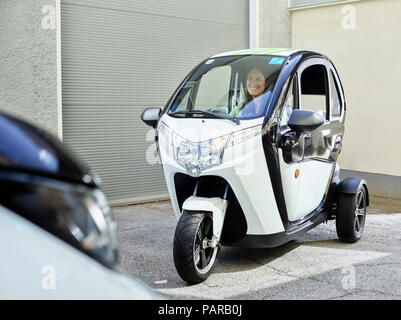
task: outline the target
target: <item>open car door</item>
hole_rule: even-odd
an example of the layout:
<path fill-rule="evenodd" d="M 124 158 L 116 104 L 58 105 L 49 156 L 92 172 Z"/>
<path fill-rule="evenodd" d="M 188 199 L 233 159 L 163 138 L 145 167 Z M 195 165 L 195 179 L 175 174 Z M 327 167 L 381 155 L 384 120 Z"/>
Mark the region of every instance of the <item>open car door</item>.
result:
<path fill-rule="evenodd" d="M 292 80 L 280 114 L 280 134 L 283 138 L 280 144 L 281 152 L 279 152 L 281 177 L 288 218 L 294 224 L 302 223 L 316 212 L 324 202 L 337 163 L 337 159 L 341 149 L 344 130 L 344 97 L 336 71 L 329 61 L 321 58 L 311 58 L 301 64 Z M 324 123 L 317 129 L 297 135 L 289 128 L 288 122 L 294 109 L 308 110 L 317 113 L 324 119 Z M 291 143 L 286 143 L 285 139 L 292 139 Z"/>

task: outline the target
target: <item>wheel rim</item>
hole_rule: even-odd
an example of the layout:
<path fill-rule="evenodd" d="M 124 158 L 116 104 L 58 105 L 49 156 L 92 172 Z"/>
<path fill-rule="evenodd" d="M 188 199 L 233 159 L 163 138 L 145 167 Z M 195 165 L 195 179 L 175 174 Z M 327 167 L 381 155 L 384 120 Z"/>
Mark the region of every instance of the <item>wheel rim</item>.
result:
<path fill-rule="evenodd" d="M 357 195 L 356 198 L 356 205 L 354 221 L 354 228 L 357 238 L 360 238 L 362 234 L 364 227 L 366 211 L 366 204 L 364 191 L 360 190 Z"/>
<path fill-rule="evenodd" d="M 201 274 L 205 274 L 210 271 L 215 261 L 217 253 L 218 247 L 214 248 L 210 246 L 213 234 L 213 221 L 211 215 L 204 215 L 202 219 L 199 223 L 196 230 L 194 241 L 193 250 L 193 254 L 194 264 L 197 271 Z"/>

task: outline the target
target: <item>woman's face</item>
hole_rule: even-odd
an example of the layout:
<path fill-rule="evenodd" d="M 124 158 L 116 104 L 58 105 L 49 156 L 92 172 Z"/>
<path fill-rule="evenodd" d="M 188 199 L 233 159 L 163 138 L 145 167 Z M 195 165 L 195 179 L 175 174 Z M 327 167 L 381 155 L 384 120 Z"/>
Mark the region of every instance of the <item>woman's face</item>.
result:
<path fill-rule="evenodd" d="M 250 95 L 254 98 L 262 94 L 265 89 L 265 78 L 262 73 L 259 69 L 254 68 L 248 73 L 247 84 L 247 89 Z"/>

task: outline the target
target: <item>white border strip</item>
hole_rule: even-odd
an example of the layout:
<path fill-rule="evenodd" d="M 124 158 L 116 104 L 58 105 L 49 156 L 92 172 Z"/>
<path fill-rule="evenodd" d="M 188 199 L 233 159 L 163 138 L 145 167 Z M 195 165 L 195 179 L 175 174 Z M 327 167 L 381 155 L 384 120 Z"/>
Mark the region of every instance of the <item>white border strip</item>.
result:
<path fill-rule="evenodd" d="M 61 52 L 61 0 L 56 0 L 56 22 L 57 24 L 56 31 L 57 60 L 56 64 L 57 72 L 56 78 L 57 76 L 57 102 L 58 124 L 58 136 L 60 140 L 63 140 L 63 135 L 62 112 L 62 75 Z"/>
<path fill-rule="evenodd" d="M 249 48 L 253 49 L 254 48 L 259 48 L 259 0 L 249 0 Z"/>

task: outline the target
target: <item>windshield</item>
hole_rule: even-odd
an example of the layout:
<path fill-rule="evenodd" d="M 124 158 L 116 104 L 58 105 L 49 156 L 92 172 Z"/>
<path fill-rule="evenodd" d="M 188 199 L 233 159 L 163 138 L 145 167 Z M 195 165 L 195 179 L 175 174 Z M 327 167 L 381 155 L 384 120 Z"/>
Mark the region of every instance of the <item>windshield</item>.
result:
<path fill-rule="evenodd" d="M 168 113 L 176 117 L 206 117 L 220 116 L 231 117 L 237 119 L 251 119 L 264 116 L 275 84 L 285 59 L 284 57 L 277 57 L 269 55 L 249 55 L 245 56 L 233 56 L 213 58 L 209 59 L 194 72 L 179 91 L 172 103 Z"/>

